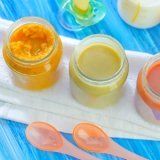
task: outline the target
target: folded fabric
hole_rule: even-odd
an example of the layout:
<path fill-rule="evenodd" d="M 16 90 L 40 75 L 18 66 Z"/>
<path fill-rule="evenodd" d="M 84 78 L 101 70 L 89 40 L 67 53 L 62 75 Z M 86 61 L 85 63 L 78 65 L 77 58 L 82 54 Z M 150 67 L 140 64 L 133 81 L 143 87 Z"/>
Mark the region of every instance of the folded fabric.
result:
<path fill-rule="evenodd" d="M 0 100 L 1 104 L 0 111 L 0 116 L 4 118 L 24 123 L 30 123 L 34 121 L 43 121 L 51 123 L 61 131 L 71 133 L 74 126 L 78 123 L 83 121 L 87 121 L 92 122 L 98 124 L 104 128 L 110 136 L 115 137 L 131 138 L 152 139 L 160 139 L 160 128 L 157 126 L 149 123 L 142 119 L 140 115 L 136 111 L 134 104 L 134 98 L 136 86 L 136 81 L 138 73 L 141 68 L 151 55 L 144 53 L 137 52 L 133 51 L 126 51 L 129 60 L 130 70 L 129 76 L 122 90 L 123 95 L 119 102 L 113 106 L 108 107 L 103 109 L 94 109 L 88 108 L 76 102 L 72 97 L 70 92 L 69 81 L 68 65 L 70 56 L 74 49 L 75 45 L 77 45 L 79 41 L 77 40 L 61 36 L 63 43 L 64 48 L 64 52 L 63 59 L 60 66 L 58 70 L 60 76 L 58 82 L 52 87 L 46 90 L 34 92 L 21 89 L 13 85 L 8 73 L 7 66 L 4 61 L 2 54 L 2 52 L 0 56 Z M 0 20 L 0 39 L 2 39 L 6 29 L 12 22 L 4 20 Z M 2 48 L 2 40 L 0 40 L 0 51 Z"/>

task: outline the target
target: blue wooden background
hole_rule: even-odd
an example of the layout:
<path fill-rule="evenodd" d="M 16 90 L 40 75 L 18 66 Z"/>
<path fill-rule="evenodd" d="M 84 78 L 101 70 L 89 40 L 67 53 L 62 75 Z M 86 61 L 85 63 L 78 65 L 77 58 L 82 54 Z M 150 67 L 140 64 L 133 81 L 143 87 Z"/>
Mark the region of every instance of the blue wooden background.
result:
<path fill-rule="evenodd" d="M 42 17 L 46 19 L 51 22 L 59 33 L 59 34 L 74 38 L 81 39 L 89 35 L 97 33 L 102 33 L 110 35 L 116 38 L 121 42 L 125 49 L 147 52 L 151 54 L 154 54 L 160 51 L 160 25 L 148 30 L 141 30 L 133 28 L 129 26 L 121 20 L 117 12 L 117 8 L 116 6 L 117 0 L 105 0 L 104 3 L 107 8 L 107 14 L 104 20 L 98 24 L 87 28 L 82 31 L 76 33 L 67 31 L 61 27 L 57 19 L 57 13 L 59 8 L 64 1 L 60 0 L 0 0 L 0 17 L 11 20 L 16 20 L 19 18 L 26 16 L 37 16 Z M 53 153 L 43 152 L 36 149 L 29 144 L 26 139 L 25 135 L 25 131 L 26 125 L 19 123 L 6 120 L 0 118 L 0 160 L 52 160 L 70 160 L 75 159 L 66 155 L 62 155 L 57 153 Z M 114 138 L 114 140 L 123 146 L 151 160 L 160 160 L 160 141 L 152 141 L 138 140 L 122 139 Z M 117 160 L 117 158 L 107 155 L 94 154 L 98 157 L 103 160 L 111 160 L 109 159 Z M 62 134 L 73 143 L 74 143 L 70 134 Z M 0 103 L 1 105 L 4 103 Z"/>

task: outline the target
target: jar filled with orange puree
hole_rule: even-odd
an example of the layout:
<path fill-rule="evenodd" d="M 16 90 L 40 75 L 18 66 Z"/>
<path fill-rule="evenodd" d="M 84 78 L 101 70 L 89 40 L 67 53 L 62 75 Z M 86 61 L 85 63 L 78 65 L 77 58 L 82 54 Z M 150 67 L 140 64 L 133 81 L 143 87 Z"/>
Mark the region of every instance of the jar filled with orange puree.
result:
<path fill-rule="evenodd" d="M 6 36 L 4 40 L 3 54 L 5 61 L 10 69 L 11 73 L 11 77 L 14 83 L 19 87 L 31 90 L 39 90 L 47 88 L 54 84 L 57 78 L 56 71 L 61 59 L 62 53 L 62 44 L 60 38 L 53 27 L 48 22 L 43 19 L 34 17 L 27 17 L 21 19 L 17 21 L 9 28 Z"/>
<path fill-rule="evenodd" d="M 70 64 L 70 80 L 71 92 L 73 96 L 77 101 L 86 106 L 98 108 L 108 106 L 113 104 L 117 102 L 120 97 L 121 93 L 121 89 L 127 77 L 129 68 L 128 61 L 124 50 L 118 41 L 108 36 L 104 35 L 93 35 L 86 38 L 76 47 L 74 52 L 71 57 Z"/>

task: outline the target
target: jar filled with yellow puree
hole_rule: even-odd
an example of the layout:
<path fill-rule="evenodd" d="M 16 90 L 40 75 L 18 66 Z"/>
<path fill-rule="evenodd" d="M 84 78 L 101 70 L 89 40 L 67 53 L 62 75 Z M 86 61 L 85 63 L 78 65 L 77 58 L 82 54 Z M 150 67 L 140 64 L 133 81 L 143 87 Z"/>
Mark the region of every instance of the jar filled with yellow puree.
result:
<path fill-rule="evenodd" d="M 38 90 L 50 87 L 57 79 L 56 71 L 62 55 L 62 44 L 60 39 L 58 35 L 52 26 L 46 21 L 40 18 L 32 17 L 27 17 L 21 19 L 17 21 L 9 28 L 6 36 L 4 41 L 3 54 L 5 60 L 11 72 L 11 77 L 13 81 L 17 86 L 27 89 L 34 90 Z"/>
<path fill-rule="evenodd" d="M 125 52 L 121 45 L 114 39 L 108 36 L 104 35 L 93 35 L 86 38 L 76 47 L 74 52 L 71 57 L 70 62 L 70 81 L 71 91 L 74 98 L 79 102 L 84 105 L 92 107 L 103 107 L 114 104 L 120 97 L 120 91 L 123 85 L 126 80 L 128 73 L 129 67 Z"/>

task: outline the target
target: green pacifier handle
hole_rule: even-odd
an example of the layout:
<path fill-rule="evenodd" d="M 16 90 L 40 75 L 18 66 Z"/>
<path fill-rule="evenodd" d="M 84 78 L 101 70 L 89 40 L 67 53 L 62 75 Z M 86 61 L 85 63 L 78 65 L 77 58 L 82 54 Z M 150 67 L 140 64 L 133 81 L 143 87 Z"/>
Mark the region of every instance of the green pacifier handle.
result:
<path fill-rule="evenodd" d="M 87 14 L 91 14 L 91 8 L 92 8 L 90 4 L 90 0 L 71 0 L 71 3 L 73 4 L 71 4 L 73 8 L 74 11 L 78 14 L 82 15 Z"/>

